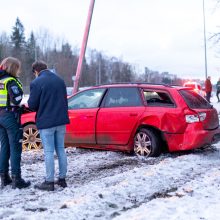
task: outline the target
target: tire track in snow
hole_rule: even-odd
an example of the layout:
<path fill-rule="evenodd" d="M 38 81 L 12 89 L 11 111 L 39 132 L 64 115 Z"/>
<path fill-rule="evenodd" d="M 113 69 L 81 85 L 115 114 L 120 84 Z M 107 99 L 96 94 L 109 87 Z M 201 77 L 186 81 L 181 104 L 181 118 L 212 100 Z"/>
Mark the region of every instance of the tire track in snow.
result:
<path fill-rule="evenodd" d="M 82 154 L 71 150 L 68 152 L 68 158 L 69 166 L 72 170 L 68 179 L 69 187 L 63 190 L 59 188 L 54 192 L 40 192 L 33 189 L 33 188 L 21 190 L 12 190 L 8 188 L 5 190 L 1 191 L 0 200 L 5 201 L 0 203 L 0 211 L 8 206 L 8 212 L 12 211 L 11 217 L 13 214 L 12 209 L 19 208 L 21 213 L 25 215 L 33 210 L 37 216 L 42 217 L 45 212 L 49 214 L 48 220 L 65 216 L 65 210 L 60 209 L 65 206 L 72 214 L 74 219 L 91 219 L 98 218 L 111 219 L 130 209 L 136 208 L 142 204 L 146 203 L 159 196 L 166 195 L 170 190 L 174 190 L 197 178 L 209 170 L 209 166 L 214 166 L 219 167 L 220 163 L 216 153 L 219 154 L 218 150 L 212 149 L 207 149 L 203 151 L 200 150 L 194 151 L 189 154 L 184 153 L 166 154 L 158 158 L 141 159 L 136 157 L 129 157 L 120 153 L 96 151 L 91 151 Z M 26 170 L 35 169 L 33 176 L 34 181 L 42 181 L 41 177 L 44 175 L 44 165 L 43 161 L 36 159 L 36 163 L 24 162 Z M 15 194 L 13 200 L 7 199 L 7 193 Z M 41 156 L 37 155 L 32 158 L 38 158 Z M 49 203 L 53 198 L 54 204 Z M 32 160 L 30 155 L 28 161 Z M 59 198 L 63 198 L 61 202 Z"/>

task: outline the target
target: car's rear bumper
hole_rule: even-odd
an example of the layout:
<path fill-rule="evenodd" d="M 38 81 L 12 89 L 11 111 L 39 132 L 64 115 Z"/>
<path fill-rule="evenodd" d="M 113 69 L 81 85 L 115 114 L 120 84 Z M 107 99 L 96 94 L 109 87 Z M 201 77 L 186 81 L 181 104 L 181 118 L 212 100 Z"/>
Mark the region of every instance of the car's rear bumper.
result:
<path fill-rule="evenodd" d="M 183 134 L 164 133 L 164 136 L 168 146 L 169 151 L 172 151 L 189 150 L 197 148 L 204 147 L 204 146 L 214 144 L 220 141 L 220 127 L 216 128 L 218 129 L 210 130 L 203 130 L 191 129 L 187 129 L 185 133 Z"/>

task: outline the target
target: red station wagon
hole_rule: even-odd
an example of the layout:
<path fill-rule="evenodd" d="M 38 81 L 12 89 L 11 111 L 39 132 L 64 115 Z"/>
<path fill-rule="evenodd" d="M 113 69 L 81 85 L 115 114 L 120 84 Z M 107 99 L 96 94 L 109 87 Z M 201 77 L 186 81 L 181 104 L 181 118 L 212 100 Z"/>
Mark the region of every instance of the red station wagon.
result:
<path fill-rule="evenodd" d="M 72 96 L 68 97 L 68 103 L 70 123 L 66 126 L 65 145 L 86 148 L 93 148 L 105 150 L 110 150 L 132 152 L 145 157 L 158 156 L 166 148 L 169 152 L 187 150 L 204 147 L 212 144 L 218 142 L 220 137 L 219 120 L 216 109 L 202 97 L 188 87 L 176 87 L 167 85 L 128 83 L 126 84 L 113 84 L 93 87 L 79 92 Z M 40 137 L 35 125 L 35 112 L 28 112 L 23 114 L 21 118 L 24 132 L 23 139 L 23 149 L 41 148 L 41 142 Z"/>

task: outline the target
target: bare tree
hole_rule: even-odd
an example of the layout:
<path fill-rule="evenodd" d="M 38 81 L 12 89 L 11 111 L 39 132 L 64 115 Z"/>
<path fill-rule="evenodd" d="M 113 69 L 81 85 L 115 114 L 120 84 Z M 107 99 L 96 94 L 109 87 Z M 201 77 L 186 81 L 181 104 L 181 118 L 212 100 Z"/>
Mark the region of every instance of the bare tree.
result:
<path fill-rule="evenodd" d="M 1 60 L 5 57 L 9 56 L 10 54 L 11 48 L 10 44 L 10 40 L 6 33 L 7 32 L 2 32 L 0 35 L 0 60 Z"/>
<path fill-rule="evenodd" d="M 54 44 L 54 40 L 51 34 L 48 29 L 42 28 L 41 27 L 35 35 L 36 37 L 36 44 L 39 46 L 40 50 L 40 52 L 42 53 L 38 54 L 38 59 L 43 59 L 47 62 L 48 61 L 48 57 L 47 56 L 48 52 L 52 49 Z"/>
<path fill-rule="evenodd" d="M 220 41 L 220 32 L 218 32 L 213 34 L 209 37 L 209 39 L 207 40 L 214 42 L 212 43 L 216 46 L 218 46 L 218 45 Z M 220 0 L 214 0 L 216 1 L 215 12 L 216 13 L 218 12 L 216 11 L 220 6 Z"/>

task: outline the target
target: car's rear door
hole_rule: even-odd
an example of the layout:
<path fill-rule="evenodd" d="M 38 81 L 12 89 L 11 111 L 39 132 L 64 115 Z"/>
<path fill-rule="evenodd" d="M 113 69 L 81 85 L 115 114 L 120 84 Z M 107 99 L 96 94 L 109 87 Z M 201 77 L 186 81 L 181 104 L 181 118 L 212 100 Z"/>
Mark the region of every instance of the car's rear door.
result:
<path fill-rule="evenodd" d="M 105 92 L 105 89 L 101 88 L 98 89 L 92 89 L 84 91 L 83 91 L 68 99 L 69 116 L 70 122 L 71 123 L 66 126 L 66 133 L 65 142 L 68 144 L 74 143 L 95 144 L 96 142 L 95 134 L 96 120 L 97 113 L 99 109 L 99 105 L 103 96 Z"/>
<path fill-rule="evenodd" d="M 97 144 L 127 145 L 132 132 L 138 121 L 138 120 L 143 113 L 145 108 L 141 100 L 141 97 L 138 88 L 132 87 L 118 87 L 116 88 L 109 88 L 109 89 L 105 97 L 104 104 L 100 109 L 98 113 L 96 127 L 96 132 Z"/>

